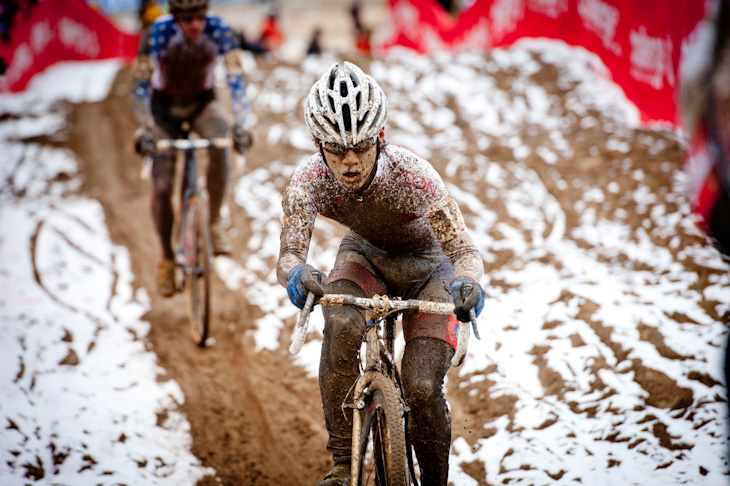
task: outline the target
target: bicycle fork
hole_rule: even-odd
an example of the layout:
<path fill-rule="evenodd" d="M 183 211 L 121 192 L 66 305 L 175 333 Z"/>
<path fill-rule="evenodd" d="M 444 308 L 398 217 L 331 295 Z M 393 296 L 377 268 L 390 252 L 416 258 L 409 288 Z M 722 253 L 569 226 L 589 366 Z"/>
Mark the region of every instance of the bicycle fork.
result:
<path fill-rule="evenodd" d="M 366 405 L 365 399 L 365 390 L 377 375 L 381 373 L 380 366 L 381 361 L 380 346 L 380 342 L 378 334 L 378 325 L 376 323 L 368 328 L 365 340 L 366 344 L 366 365 L 365 372 L 360 376 L 356 382 L 353 393 L 353 426 L 351 452 L 351 485 L 357 486 L 357 480 L 360 471 L 362 459 L 360 455 L 360 439 L 362 431 L 362 421 L 363 411 Z M 366 323 L 372 323 L 377 320 L 377 315 L 371 311 L 366 311 Z"/>
<path fill-rule="evenodd" d="M 360 454 L 360 439 L 362 432 L 362 424 L 363 410 L 365 409 L 366 403 L 364 399 L 365 395 L 364 390 L 368 387 L 375 377 L 380 373 L 376 371 L 367 371 L 358 378 L 354 390 L 353 398 L 354 402 L 353 419 L 353 426 L 351 450 L 351 486 L 358 486 L 357 482 L 361 467 L 361 463 L 363 459 Z"/>

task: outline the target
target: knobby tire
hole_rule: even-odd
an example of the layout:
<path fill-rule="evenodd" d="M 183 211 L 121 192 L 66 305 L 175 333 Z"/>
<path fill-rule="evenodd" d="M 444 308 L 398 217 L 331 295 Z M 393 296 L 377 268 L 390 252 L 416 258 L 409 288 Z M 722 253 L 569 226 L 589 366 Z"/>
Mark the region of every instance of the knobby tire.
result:
<path fill-rule="evenodd" d="M 398 392 L 393 382 L 384 376 L 378 374 L 369 385 L 365 401 L 366 405 L 363 411 L 362 426 L 360 441 L 360 450 L 361 464 L 358 485 L 363 486 L 401 486 L 412 483 L 405 481 L 410 478 L 407 469 L 403 414 Z"/>
<path fill-rule="evenodd" d="M 185 253 L 185 287 L 189 305 L 189 318 L 192 337 L 194 342 L 200 347 L 204 347 L 209 333 L 210 299 L 210 280 L 212 256 L 212 246 L 207 206 L 203 200 L 194 195 L 188 198 L 184 224 L 185 231 L 183 232 Z"/>

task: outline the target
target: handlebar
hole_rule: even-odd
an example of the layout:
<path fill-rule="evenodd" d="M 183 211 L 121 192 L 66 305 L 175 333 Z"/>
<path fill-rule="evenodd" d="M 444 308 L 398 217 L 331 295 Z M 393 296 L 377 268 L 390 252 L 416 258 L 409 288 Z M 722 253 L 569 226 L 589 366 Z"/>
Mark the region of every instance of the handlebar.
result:
<path fill-rule="evenodd" d="M 211 147 L 220 148 L 228 148 L 232 147 L 232 140 L 228 138 L 212 138 L 210 139 L 162 139 L 156 141 L 155 146 L 158 150 L 167 150 L 172 148 L 177 150 L 198 149 Z"/>
<path fill-rule="evenodd" d="M 444 315 L 452 315 L 454 311 L 454 304 L 415 300 L 393 300 L 386 297 L 377 295 L 372 298 L 364 298 L 343 294 L 326 294 L 319 301 L 320 305 L 342 306 L 347 305 L 373 311 L 383 317 L 391 313 L 412 310 L 431 314 Z M 305 304 L 302 309 L 298 323 L 289 350 L 292 355 L 298 354 L 304 343 L 308 328 L 309 316 L 313 307 L 315 295 L 309 291 Z M 471 327 L 465 323 L 460 323 L 457 348 L 451 362 L 453 366 L 460 366 L 466 354 L 471 329 L 472 327 L 476 338 L 480 340 L 474 308 L 470 312 Z"/>

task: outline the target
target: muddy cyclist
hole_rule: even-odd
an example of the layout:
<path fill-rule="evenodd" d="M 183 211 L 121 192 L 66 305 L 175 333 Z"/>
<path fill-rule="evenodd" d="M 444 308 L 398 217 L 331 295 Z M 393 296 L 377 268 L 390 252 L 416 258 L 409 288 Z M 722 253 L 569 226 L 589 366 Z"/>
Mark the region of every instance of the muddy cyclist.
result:
<path fill-rule="evenodd" d="M 312 133 L 317 152 L 298 166 L 284 192 L 281 246 L 276 275 L 294 304 L 301 309 L 309 291 L 320 297 L 326 293 L 371 297 L 375 294 L 456 304 L 456 315 L 442 316 L 411 312 L 404 315 L 405 352 L 400 365 L 406 401 L 410 409 L 409 432 L 420 465 L 422 485 L 446 485 L 451 437 L 450 417 L 443 393 L 443 382 L 455 349 L 458 321 L 469 322 L 469 310 L 481 313 L 485 293 L 478 282 L 483 274 L 483 262 L 465 226 L 461 210 L 430 163 L 406 149 L 386 143 L 385 130 L 388 102 L 378 83 L 353 63 L 331 65 L 311 89 L 305 103 L 305 122 Z M 327 446 L 335 464 L 319 486 L 337 486 L 349 484 L 350 469 L 351 425 L 340 408 L 359 373 L 356 358 L 365 329 L 364 312 L 351 307 L 324 307 L 325 325 L 319 373 L 320 390 L 329 438 Z M 332 271 L 327 275 L 305 263 L 317 214 L 334 220 L 349 228 L 341 243 Z"/>

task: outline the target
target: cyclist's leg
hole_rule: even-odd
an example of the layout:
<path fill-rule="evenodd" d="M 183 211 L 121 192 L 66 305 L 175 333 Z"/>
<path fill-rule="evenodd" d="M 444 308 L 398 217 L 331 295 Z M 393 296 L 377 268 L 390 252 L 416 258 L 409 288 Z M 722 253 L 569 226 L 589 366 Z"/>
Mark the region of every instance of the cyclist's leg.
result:
<path fill-rule="evenodd" d="M 152 155 L 153 162 L 152 169 L 153 191 L 151 204 L 151 208 L 154 222 L 159 236 L 162 248 L 163 258 L 167 260 L 173 259 L 174 255 L 171 243 L 171 239 L 173 222 L 173 211 L 171 198 L 174 180 L 175 162 L 175 158 L 174 154 L 167 152 L 163 152 Z"/>
<path fill-rule="evenodd" d="M 402 379 L 407 404 L 410 408 L 409 419 L 409 435 L 418 459 L 421 476 L 421 485 L 426 486 L 435 485 L 446 486 L 448 476 L 448 462 L 451 439 L 451 426 L 450 417 L 443 391 L 444 377 L 449 368 L 454 349 L 448 342 L 433 338 L 420 337 L 407 342 L 402 363 Z"/>
<path fill-rule="evenodd" d="M 364 313 L 351 307 L 325 306 L 323 310 L 325 321 L 319 373 L 319 381 L 326 426 L 329 436 L 327 448 L 332 455 L 334 463 L 349 462 L 351 453 L 352 421 L 352 411 L 346 408 L 344 414 L 341 406 L 359 374 L 357 357 L 364 329 Z M 339 280 L 327 285 L 327 293 L 348 294 L 364 297 L 364 291 L 353 282 L 346 280 Z"/>
<path fill-rule="evenodd" d="M 406 402 L 410 409 L 408 431 L 417 456 L 421 473 L 421 484 L 425 486 L 436 485 L 446 485 L 448 476 L 448 461 L 451 438 L 451 428 L 450 417 L 443 392 L 443 382 L 455 349 L 456 341 L 455 337 L 456 323 L 455 316 L 442 316 L 419 313 L 409 313 L 404 318 L 406 346 L 402 363 L 402 378 Z M 418 299 L 439 302 L 452 302 L 447 287 L 444 283 L 453 279 L 453 269 L 447 260 L 440 265 L 417 296 Z"/>
<path fill-rule="evenodd" d="M 209 162 L 207 176 L 207 188 L 210 200 L 210 216 L 213 223 L 220 221 L 220 211 L 228 190 L 230 174 L 230 149 L 209 148 Z M 230 138 L 231 123 L 229 117 L 221 104 L 214 100 L 207 104 L 193 122 L 193 128 L 202 138 Z"/>
<path fill-rule="evenodd" d="M 173 187 L 175 164 L 175 155 L 170 153 L 157 153 L 152 156 L 153 163 L 152 168 L 153 190 L 151 204 L 151 210 L 154 222 L 160 241 L 162 249 L 162 260 L 158 265 L 157 272 L 157 289 L 159 294 L 165 297 L 171 297 L 176 291 L 174 253 L 172 246 L 172 233 L 174 216 L 171 199 Z"/>
<path fill-rule="evenodd" d="M 174 216 L 171 198 L 175 179 L 175 168 L 176 154 L 171 151 L 161 151 L 152 155 L 153 164 L 152 169 L 153 191 L 151 207 L 154 221 L 161 242 L 164 260 L 173 260 L 174 254 L 171 244 L 172 229 Z M 182 119 L 175 116 L 172 112 L 176 107 L 171 97 L 158 91 L 153 91 L 150 103 L 155 125 L 151 128 L 156 138 L 177 138 L 182 134 L 181 127 Z"/>
<path fill-rule="evenodd" d="M 327 447 L 332 454 L 335 463 L 348 462 L 351 454 L 352 412 L 348 408 L 344 414 L 341 406 L 359 374 L 357 357 L 364 329 L 364 312 L 351 307 L 323 306 L 325 325 L 320 363 L 319 382 L 329 440 Z M 359 245 L 346 236 L 342 241 L 336 261 L 327 281 L 327 293 L 344 294 L 369 297 L 384 292 L 385 286 L 371 265 L 361 253 Z"/>

